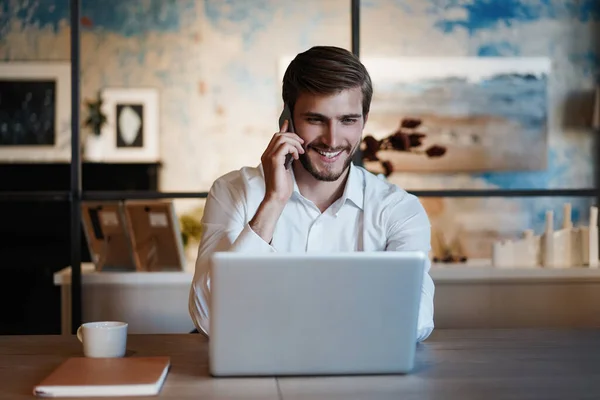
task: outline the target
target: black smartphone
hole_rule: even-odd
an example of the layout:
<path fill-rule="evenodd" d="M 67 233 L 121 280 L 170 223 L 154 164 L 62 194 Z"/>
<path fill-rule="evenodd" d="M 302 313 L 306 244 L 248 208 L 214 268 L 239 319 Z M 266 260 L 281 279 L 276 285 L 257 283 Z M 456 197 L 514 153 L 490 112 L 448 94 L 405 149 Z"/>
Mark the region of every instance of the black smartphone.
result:
<path fill-rule="evenodd" d="M 291 112 L 287 104 L 285 104 L 284 109 L 281 114 L 279 120 L 279 129 L 281 129 L 285 121 L 288 120 L 288 125 L 287 132 L 295 132 L 293 121 L 292 117 Z M 286 154 L 285 167 L 287 171 L 290 168 L 293 161 L 293 154 Z"/>

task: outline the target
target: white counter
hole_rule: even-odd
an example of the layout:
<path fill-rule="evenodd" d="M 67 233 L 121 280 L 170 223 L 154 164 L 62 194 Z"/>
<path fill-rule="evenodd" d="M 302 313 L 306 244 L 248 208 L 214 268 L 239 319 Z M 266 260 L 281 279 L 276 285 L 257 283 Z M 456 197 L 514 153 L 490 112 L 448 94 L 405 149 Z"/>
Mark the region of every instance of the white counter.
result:
<path fill-rule="evenodd" d="M 593 282 L 600 282 L 600 269 L 591 269 L 586 267 L 560 268 L 528 268 L 508 269 L 492 267 L 488 260 L 474 260 L 464 264 L 433 264 L 430 273 L 435 283 L 500 282 L 516 281 L 521 282 L 574 282 L 578 281 Z M 169 285 L 190 284 L 193 276 L 193 264 L 188 265 L 185 271 L 179 272 L 124 272 L 96 271 L 92 263 L 82 263 L 82 283 L 100 285 L 106 284 L 113 285 Z M 71 284 L 71 268 L 67 267 L 54 274 L 54 285 Z"/>
<path fill-rule="evenodd" d="M 98 272 L 92 263 L 83 263 L 81 272 L 82 288 L 82 321 L 117 320 L 128 322 L 128 333 L 188 333 L 193 330 L 194 326 L 188 313 L 188 300 L 190 285 L 193 275 L 193 263 L 183 272 Z M 67 267 L 54 274 L 54 284 L 61 286 L 61 330 L 63 334 L 71 334 L 71 268 Z"/>
<path fill-rule="evenodd" d="M 600 326 L 600 270 L 582 267 L 561 269 L 535 268 L 505 269 L 492 267 L 488 260 L 472 260 L 465 264 L 433 264 L 430 274 L 435 283 L 435 322 L 437 327 L 457 328 L 524 327 L 596 327 Z M 128 321 L 130 333 L 183 333 L 191 331 L 194 327 L 188 313 L 188 295 L 193 273 L 193 264 L 191 261 L 184 272 L 98 272 L 91 263 L 82 263 L 82 312 L 84 321 L 115 319 Z M 62 332 L 71 333 L 71 295 L 70 291 L 71 271 L 69 266 L 54 275 L 54 284 L 61 286 L 62 306 Z"/>

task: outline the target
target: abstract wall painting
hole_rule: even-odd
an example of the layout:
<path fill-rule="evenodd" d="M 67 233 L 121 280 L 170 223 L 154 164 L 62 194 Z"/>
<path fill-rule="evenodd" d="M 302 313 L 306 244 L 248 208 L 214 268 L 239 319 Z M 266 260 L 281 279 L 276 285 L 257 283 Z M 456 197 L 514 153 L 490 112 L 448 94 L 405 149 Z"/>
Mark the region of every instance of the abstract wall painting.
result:
<path fill-rule="evenodd" d="M 52 62 L 0 62 L 0 160 L 11 162 L 34 162 L 38 161 L 69 162 L 71 155 L 71 88 L 70 63 Z"/>
<path fill-rule="evenodd" d="M 153 88 L 104 88 L 101 94 L 103 102 L 102 111 L 106 116 L 107 122 L 103 127 L 100 137 L 102 141 L 104 161 L 121 162 L 155 162 L 159 160 L 159 98 L 158 91 Z"/>
<path fill-rule="evenodd" d="M 403 58 L 371 58 L 362 60 L 371 75 L 374 91 L 370 114 L 364 132 L 363 150 L 365 167 L 375 173 L 414 172 L 473 172 L 496 171 L 529 171 L 546 169 L 547 159 L 548 80 L 552 63 L 546 58 L 509 58 L 445 57 L 431 58 L 407 57 Z"/>

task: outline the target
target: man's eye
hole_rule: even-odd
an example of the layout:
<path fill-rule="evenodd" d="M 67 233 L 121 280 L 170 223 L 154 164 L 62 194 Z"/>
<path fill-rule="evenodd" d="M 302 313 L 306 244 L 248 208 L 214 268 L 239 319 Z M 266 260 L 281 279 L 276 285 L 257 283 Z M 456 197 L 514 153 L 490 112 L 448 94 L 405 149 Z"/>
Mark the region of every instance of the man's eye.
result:
<path fill-rule="evenodd" d="M 317 118 L 308 118 L 307 121 L 311 123 L 317 123 L 321 122 L 321 120 Z"/>
<path fill-rule="evenodd" d="M 351 125 L 349 124 L 353 124 L 358 120 L 354 118 L 346 118 L 342 121 L 344 124 Z"/>

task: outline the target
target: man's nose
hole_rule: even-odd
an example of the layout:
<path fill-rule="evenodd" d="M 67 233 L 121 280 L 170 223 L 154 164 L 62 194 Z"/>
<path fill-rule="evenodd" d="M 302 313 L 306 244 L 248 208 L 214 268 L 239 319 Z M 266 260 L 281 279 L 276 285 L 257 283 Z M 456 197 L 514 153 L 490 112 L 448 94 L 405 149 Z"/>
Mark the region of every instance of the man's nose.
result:
<path fill-rule="evenodd" d="M 331 148 L 336 148 L 339 143 L 338 132 L 338 128 L 336 122 L 332 120 L 327 123 L 322 136 L 322 142 Z"/>

